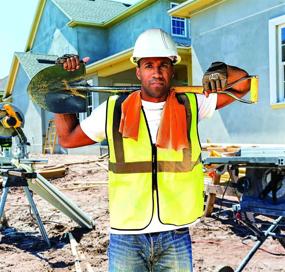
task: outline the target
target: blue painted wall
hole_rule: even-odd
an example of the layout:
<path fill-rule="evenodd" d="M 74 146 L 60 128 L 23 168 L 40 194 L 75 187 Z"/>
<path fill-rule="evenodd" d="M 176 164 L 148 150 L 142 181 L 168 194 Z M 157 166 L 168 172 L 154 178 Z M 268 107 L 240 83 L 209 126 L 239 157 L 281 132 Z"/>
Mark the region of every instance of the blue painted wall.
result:
<path fill-rule="evenodd" d="M 133 47 L 136 39 L 140 33 L 149 28 L 161 28 L 171 34 L 171 20 L 167 12 L 170 7 L 170 1 L 166 0 L 157 1 L 143 10 L 131 16 L 111 27 L 109 29 L 97 27 L 77 26 L 72 28 L 67 26 L 69 19 L 53 4 L 51 0 L 47 0 L 35 40 L 33 45 L 32 52 L 46 54 L 50 49 L 55 31 L 59 30 L 66 39 L 78 52 L 80 56 L 88 56 L 91 58 L 90 63 L 112 55 L 129 48 Z M 174 40 L 185 45 L 190 45 L 190 39 L 188 35 L 188 38 L 174 37 Z"/>
<path fill-rule="evenodd" d="M 32 50 L 33 53 L 38 53 L 47 54 L 49 51 L 53 41 L 55 31 L 58 29 L 68 42 L 76 49 L 80 56 L 89 56 L 91 62 L 98 60 L 107 56 L 108 48 L 106 45 L 107 37 L 107 31 L 104 29 L 96 27 L 83 27 L 79 26 L 73 28 L 68 26 L 67 24 L 69 20 L 62 11 L 59 10 L 57 6 L 55 6 L 51 0 L 47 0 L 45 7 L 34 42 Z"/>
<path fill-rule="evenodd" d="M 259 103 L 255 105 L 247 105 L 236 102 L 230 106 L 223 109 L 216 113 L 213 119 L 200 124 L 203 129 L 202 140 L 209 138 L 214 142 L 266 143 L 272 144 L 285 143 L 285 109 L 281 109 L 277 110 L 270 107 L 269 93 L 269 48 L 268 23 L 270 19 L 285 14 L 285 1 L 275 0 L 268 1 L 266 0 L 229 0 L 220 4 L 200 12 L 195 15 L 191 18 L 192 38 L 192 52 L 195 54 L 196 62 L 193 68 L 194 78 L 197 73 L 201 74 L 201 70 L 205 71 L 212 61 L 220 60 L 232 65 L 244 68 L 250 74 L 255 74 L 259 76 L 259 90 L 260 94 Z"/>
<path fill-rule="evenodd" d="M 30 142 L 32 146 L 28 149 L 32 152 L 41 152 L 42 148 L 42 139 L 43 131 L 41 114 L 41 110 L 38 106 L 31 102 L 28 95 L 22 95 L 27 93 L 26 92 L 29 80 L 26 74 L 22 67 L 20 66 L 18 71 L 17 76 L 14 87 L 13 96 L 13 104 L 19 108 L 23 113 L 25 118 L 24 133 L 26 134 L 28 142 Z"/>
<path fill-rule="evenodd" d="M 28 109 L 29 101 L 30 101 L 28 96 L 23 96 L 23 92 L 25 95 L 29 80 L 29 79 L 27 75 L 23 69 L 21 65 L 20 66 L 17 75 L 16 80 L 14 85 L 13 96 L 13 103 L 20 108 L 24 115 L 26 113 Z"/>
<path fill-rule="evenodd" d="M 160 0 L 141 11 L 108 28 L 81 26 L 72 27 L 67 26 L 69 19 L 58 8 L 51 0 L 47 0 L 36 35 L 32 49 L 32 53 L 47 54 L 52 51 L 52 54 L 62 50 L 66 53 L 64 50 L 70 46 L 77 51 L 81 57 L 88 56 L 91 58 L 90 63 L 107 57 L 133 47 L 136 39 L 140 33 L 149 28 L 161 28 L 171 34 L 171 20 L 167 12 L 170 8 L 170 1 L 166 0 Z M 33 151 L 40 152 L 42 144 L 42 135 L 46 132 L 48 120 L 54 115 L 44 112 L 31 102 L 26 94 L 26 90 L 29 80 L 23 69 L 20 64 L 20 66 L 13 92 L 13 98 L 15 103 L 24 113 L 27 120 L 25 127 L 28 139 L 31 139 Z M 181 38 L 173 37 L 176 41 L 185 45 L 190 43 L 189 37 L 185 38 Z M 55 33 L 60 34 L 62 39 L 56 40 Z M 57 43 L 54 49 L 54 43 Z"/>
<path fill-rule="evenodd" d="M 71 28 L 66 25 L 69 20 L 50 0 L 47 0 L 36 35 L 33 46 L 32 52 L 46 54 L 49 50 L 51 43 L 52 43 L 53 35 L 56 29 L 59 29 L 73 45 L 75 47 L 77 47 L 77 35 L 75 30 Z"/>
<path fill-rule="evenodd" d="M 79 55 L 83 57 L 87 56 L 91 58 L 89 63 L 91 63 L 109 56 L 108 47 L 108 32 L 106 29 L 95 27 L 76 27 L 77 34 L 78 40 L 78 49 Z"/>
<path fill-rule="evenodd" d="M 109 30 L 108 40 L 109 50 L 109 55 L 111 55 L 127 49 L 133 47 L 136 39 L 139 35 L 141 33 L 147 29 L 152 28 L 163 28 L 166 32 L 171 33 L 171 21 L 170 17 L 167 12 L 170 8 L 170 1 L 163 0 L 161 1 L 157 1 L 151 5 L 121 22 L 113 26 Z M 189 37 L 185 38 L 173 37 L 175 41 L 181 43 L 190 45 L 190 41 Z"/>

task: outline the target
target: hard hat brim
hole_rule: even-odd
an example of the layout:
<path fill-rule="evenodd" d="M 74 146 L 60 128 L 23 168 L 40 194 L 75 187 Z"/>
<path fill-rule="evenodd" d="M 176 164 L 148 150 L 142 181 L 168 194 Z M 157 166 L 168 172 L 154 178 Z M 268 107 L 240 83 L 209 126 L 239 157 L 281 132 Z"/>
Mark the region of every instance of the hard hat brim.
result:
<path fill-rule="evenodd" d="M 165 58 L 165 57 L 170 59 L 172 61 L 173 65 L 176 65 L 180 63 L 181 62 L 181 58 L 178 54 L 177 56 L 152 56 L 144 57 L 146 56 L 142 57 L 130 57 L 130 61 L 135 65 L 138 66 L 139 59 L 140 60 L 144 58 L 158 57 Z"/>

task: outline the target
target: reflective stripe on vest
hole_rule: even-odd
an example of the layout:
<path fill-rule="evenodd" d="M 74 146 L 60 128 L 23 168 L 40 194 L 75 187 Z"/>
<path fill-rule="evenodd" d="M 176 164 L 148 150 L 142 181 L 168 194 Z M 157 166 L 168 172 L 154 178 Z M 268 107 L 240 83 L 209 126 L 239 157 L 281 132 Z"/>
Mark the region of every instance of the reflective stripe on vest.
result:
<path fill-rule="evenodd" d="M 110 155 L 109 168 L 109 192 L 110 214 L 111 227 L 115 229 L 134 230 L 144 229 L 150 223 L 153 213 L 153 190 L 157 189 L 158 196 L 157 201 L 158 213 L 160 221 L 165 224 L 182 225 L 193 222 L 202 215 L 203 205 L 203 175 L 200 160 L 201 149 L 197 129 L 197 103 L 195 94 L 188 94 L 186 95 L 179 95 L 178 101 L 184 104 L 187 114 L 187 121 L 189 136 L 190 148 L 179 151 L 157 148 L 153 149 L 149 132 L 143 111 L 141 111 L 138 141 L 123 137 L 118 131 L 121 114 L 121 104 L 126 97 L 120 96 L 114 96 L 109 98 L 107 106 L 107 124 L 106 129 Z"/>

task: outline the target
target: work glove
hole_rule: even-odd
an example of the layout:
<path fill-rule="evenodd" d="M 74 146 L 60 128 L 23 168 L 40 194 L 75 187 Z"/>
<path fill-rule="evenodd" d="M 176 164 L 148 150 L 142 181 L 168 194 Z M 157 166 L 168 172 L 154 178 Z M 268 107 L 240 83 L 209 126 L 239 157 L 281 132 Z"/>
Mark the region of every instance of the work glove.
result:
<path fill-rule="evenodd" d="M 75 54 L 66 54 L 62 55 L 63 56 L 57 58 L 55 62 L 57 63 L 55 64 L 62 64 L 68 60 L 68 59 L 72 58 L 76 59 L 76 57 L 79 61 L 79 56 Z"/>
<path fill-rule="evenodd" d="M 64 54 L 64 55 L 58 58 L 57 57 L 56 64 L 62 64 L 64 69 L 68 71 L 74 71 L 79 69 L 80 67 L 80 60 L 78 55 L 74 54 Z"/>
<path fill-rule="evenodd" d="M 83 58 L 81 62 L 80 59 L 78 55 L 74 54 L 64 54 L 64 55 L 58 58 L 57 57 L 56 64 L 62 64 L 64 69 L 68 71 L 74 71 L 80 69 L 80 64 L 84 63 L 84 64 L 88 62 L 90 58 L 88 57 Z"/>
<path fill-rule="evenodd" d="M 202 81 L 204 92 L 207 97 L 209 93 L 214 92 L 220 91 L 225 89 L 227 85 L 227 66 L 225 63 L 221 62 L 213 62 L 204 75 Z"/>

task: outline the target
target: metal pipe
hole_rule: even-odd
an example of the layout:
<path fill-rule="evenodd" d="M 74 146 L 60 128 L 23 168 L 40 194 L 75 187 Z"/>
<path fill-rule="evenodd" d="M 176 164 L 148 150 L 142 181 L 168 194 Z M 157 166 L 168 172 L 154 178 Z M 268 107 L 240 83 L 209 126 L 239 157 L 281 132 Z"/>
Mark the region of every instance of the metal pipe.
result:
<path fill-rule="evenodd" d="M 7 198 L 7 196 L 9 191 L 9 187 L 6 187 L 6 182 L 7 184 L 8 177 L 3 177 L 3 182 L 2 186 L 3 186 L 1 198 L 0 205 L 0 219 L 1 221 L 3 214 L 4 216 L 4 210 Z"/>
<path fill-rule="evenodd" d="M 51 245 L 46 231 L 42 222 L 38 211 L 36 206 L 34 202 L 30 191 L 28 187 L 26 186 L 23 187 L 23 188 L 25 192 L 30 205 L 34 214 L 36 218 L 37 223 L 39 227 L 40 232 L 43 238 L 47 244 L 50 249 Z"/>
<path fill-rule="evenodd" d="M 254 246 L 243 260 L 239 266 L 235 271 L 236 272 L 241 272 L 253 256 L 258 249 L 263 243 L 267 238 L 267 237 L 271 235 L 271 232 L 275 230 L 278 226 L 279 222 L 282 220 L 283 216 L 281 216 L 277 218 L 267 230 L 259 241 L 258 240 Z"/>

